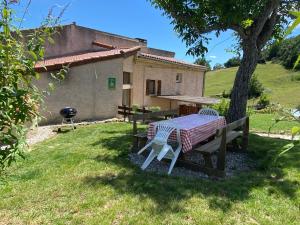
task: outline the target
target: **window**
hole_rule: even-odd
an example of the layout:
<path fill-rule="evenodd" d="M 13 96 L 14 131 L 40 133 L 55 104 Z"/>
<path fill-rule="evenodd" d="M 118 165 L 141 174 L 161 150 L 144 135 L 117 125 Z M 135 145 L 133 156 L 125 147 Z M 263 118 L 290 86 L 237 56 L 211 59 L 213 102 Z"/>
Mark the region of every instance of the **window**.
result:
<path fill-rule="evenodd" d="M 154 95 L 156 94 L 155 81 L 156 80 L 151 80 L 147 79 L 146 82 L 146 95 Z"/>
<path fill-rule="evenodd" d="M 123 72 L 123 84 L 131 84 L 130 73 L 128 72 Z"/>
<path fill-rule="evenodd" d="M 182 74 L 180 73 L 179 72 L 176 76 L 176 83 L 181 83 L 182 81 Z"/>

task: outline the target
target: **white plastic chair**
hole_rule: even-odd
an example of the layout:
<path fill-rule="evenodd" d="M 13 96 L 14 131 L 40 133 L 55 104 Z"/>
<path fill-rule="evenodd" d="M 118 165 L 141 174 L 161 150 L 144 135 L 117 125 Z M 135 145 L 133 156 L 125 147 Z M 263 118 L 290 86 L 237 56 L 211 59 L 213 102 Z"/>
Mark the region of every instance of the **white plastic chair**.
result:
<path fill-rule="evenodd" d="M 215 116 L 219 116 L 218 110 L 217 112 L 216 110 L 209 108 L 205 108 L 201 109 L 198 113 L 200 115 L 204 115 Z"/>
<path fill-rule="evenodd" d="M 171 159 L 171 164 L 169 168 L 168 174 L 171 174 L 173 168 L 176 162 L 181 150 L 180 130 L 175 127 L 172 124 L 164 122 L 165 123 L 158 123 L 154 128 L 155 132 L 157 130 L 155 137 L 144 147 L 137 153 L 140 154 L 150 147 L 151 147 L 151 151 L 141 168 L 143 170 L 145 170 L 150 164 L 154 159 L 156 156 L 159 161 L 160 161 L 164 158 Z M 177 138 L 178 146 L 175 151 L 173 150 L 172 146 L 168 144 L 168 139 L 171 134 L 175 129 L 177 133 Z"/>

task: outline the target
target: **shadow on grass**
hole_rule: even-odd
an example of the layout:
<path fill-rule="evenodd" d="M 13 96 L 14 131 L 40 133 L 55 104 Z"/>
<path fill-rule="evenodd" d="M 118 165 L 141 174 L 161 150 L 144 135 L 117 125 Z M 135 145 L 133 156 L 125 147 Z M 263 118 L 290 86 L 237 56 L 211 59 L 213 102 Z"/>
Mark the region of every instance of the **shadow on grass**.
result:
<path fill-rule="evenodd" d="M 109 186 L 121 194 L 132 195 L 142 200 L 149 198 L 156 203 L 155 212 L 162 214 L 172 212 L 184 211 L 184 205 L 191 197 L 207 198 L 210 208 L 221 210 L 225 212 L 231 208 L 232 204 L 249 199 L 251 191 L 259 187 L 265 187 L 268 191 L 269 195 L 278 194 L 282 194 L 294 200 L 296 192 L 299 188 L 299 182 L 284 178 L 284 172 L 283 168 L 291 167 L 300 168 L 299 157 L 299 151 L 283 158 L 283 162 L 277 169 L 267 169 L 272 161 L 272 157 L 279 148 L 287 143 L 286 141 L 251 135 L 249 149 L 251 154 L 256 160 L 261 169 L 255 171 L 242 173 L 234 177 L 219 181 L 210 179 L 193 179 L 172 177 L 144 172 L 130 162 L 128 158 L 132 140 L 128 134 L 123 136 L 109 137 L 92 144 L 93 145 L 100 144 L 109 151 L 96 157 L 96 161 L 109 163 L 124 168 L 126 172 L 115 173 L 109 172 L 100 176 L 87 176 L 83 182 L 90 187 L 97 189 L 104 185 Z M 295 160 L 295 153 L 298 158 Z"/>

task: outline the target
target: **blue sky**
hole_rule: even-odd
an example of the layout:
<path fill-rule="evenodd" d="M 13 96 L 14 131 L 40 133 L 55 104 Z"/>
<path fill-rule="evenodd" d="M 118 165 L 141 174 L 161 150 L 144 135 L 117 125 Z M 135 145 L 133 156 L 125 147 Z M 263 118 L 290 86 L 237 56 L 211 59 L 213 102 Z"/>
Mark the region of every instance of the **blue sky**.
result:
<path fill-rule="evenodd" d="M 79 25 L 127 36 L 135 38 L 136 37 L 147 39 L 149 47 L 159 48 L 176 52 L 176 58 L 192 62 L 196 59 L 186 55 L 187 47 L 181 40 L 174 31 L 169 19 L 162 15 L 161 11 L 155 8 L 146 0 L 58 0 L 31 0 L 31 4 L 29 8 L 23 28 L 31 28 L 38 27 L 47 14 L 49 9 L 54 6 L 57 13 L 67 4 L 70 4 L 63 16 L 62 24 L 66 24 L 75 22 Z M 229 58 L 234 55 L 226 50 L 230 49 L 234 43 L 234 39 L 231 32 L 227 31 L 217 38 L 213 35 L 209 35 L 213 37 L 208 46 L 209 51 L 205 57 L 210 60 L 212 65 L 216 63 L 223 63 Z M 21 15 L 28 0 L 21 0 L 21 4 L 17 8 L 18 13 Z M 299 27 L 295 33 L 300 34 Z"/>

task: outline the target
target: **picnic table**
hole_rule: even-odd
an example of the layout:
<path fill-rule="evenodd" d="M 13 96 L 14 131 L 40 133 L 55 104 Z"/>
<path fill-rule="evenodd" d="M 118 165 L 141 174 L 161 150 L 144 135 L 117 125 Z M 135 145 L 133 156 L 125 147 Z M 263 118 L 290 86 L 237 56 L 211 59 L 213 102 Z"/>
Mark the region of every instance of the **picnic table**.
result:
<path fill-rule="evenodd" d="M 194 146 L 214 135 L 216 133 L 217 129 L 221 128 L 226 125 L 226 121 L 224 117 L 220 116 L 212 116 L 206 115 L 193 114 L 189 115 L 172 119 L 158 122 L 150 123 L 148 129 L 147 136 L 149 140 L 153 139 L 156 133 L 156 127 L 157 123 L 163 122 L 167 122 L 175 126 L 180 130 L 180 135 L 182 146 L 182 152 L 186 153 L 187 152 L 192 150 Z M 177 141 L 177 135 L 175 130 L 170 136 L 170 141 Z"/>

